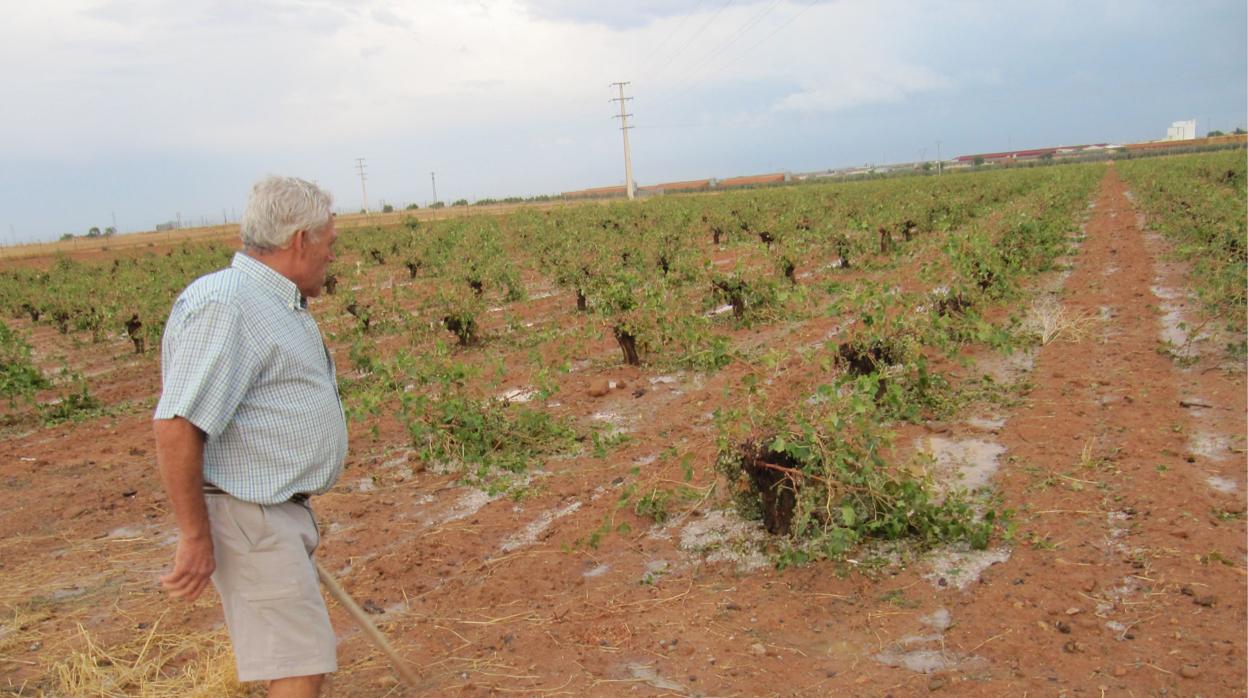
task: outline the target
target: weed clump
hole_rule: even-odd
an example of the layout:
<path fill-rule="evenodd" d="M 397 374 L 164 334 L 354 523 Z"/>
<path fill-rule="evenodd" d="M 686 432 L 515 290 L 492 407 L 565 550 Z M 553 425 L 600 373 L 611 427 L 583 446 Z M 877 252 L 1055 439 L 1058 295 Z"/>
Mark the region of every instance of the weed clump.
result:
<path fill-rule="evenodd" d="M 965 493 L 940 491 L 924 472 L 887 464 L 881 454 L 891 436 L 878 427 L 874 383 L 868 380 L 843 381 L 839 389 L 827 385 L 820 389 L 821 410 L 805 408 L 776 416 L 755 435 L 742 440 L 721 439 L 716 468 L 727 478 L 739 513 L 748 518 L 761 519 L 768 532 L 785 538 L 779 565 L 798 564 L 815 559 L 840 559 L 856 545 L 870 539 L 908 542 L 923 548 L 959 540 L 979 550 L 987 546 L 999 518 L 995 510 L 980 511 Z"/>

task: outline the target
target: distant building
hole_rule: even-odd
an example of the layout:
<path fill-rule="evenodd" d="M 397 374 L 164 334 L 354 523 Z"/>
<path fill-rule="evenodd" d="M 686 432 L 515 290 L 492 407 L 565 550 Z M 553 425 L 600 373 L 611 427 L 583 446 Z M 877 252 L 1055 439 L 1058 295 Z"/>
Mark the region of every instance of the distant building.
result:
<path fill-rule="evenodd" d="M 964 164 L 972 164 L 976 162 L 989 163 L 997 163 L 1021 160 L 1032 160 L 1046 158 L 1075 156 L 1092 151 L 1103 150 L 1111 146 L 1104 143 L 1082 145 L 1062 146 L 1034 149 L 965 155 L 955 158 L 955 163 Z"/>
<path fill-rule="evenodd" d="M 1165 141 L 1169 141 L 1192 140 L 1197 138 L 1196 131 L 1196 122 L 1193 118 L 1192 120 L 1180 121 L 1174 122 L 1167 130 Z"/>

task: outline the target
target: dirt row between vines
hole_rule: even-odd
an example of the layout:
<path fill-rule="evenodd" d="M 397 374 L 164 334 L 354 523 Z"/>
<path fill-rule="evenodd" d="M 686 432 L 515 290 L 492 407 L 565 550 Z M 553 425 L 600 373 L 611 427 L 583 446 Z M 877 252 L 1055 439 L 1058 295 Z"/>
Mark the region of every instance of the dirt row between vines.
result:
<path fill-rule="evenodd" d="M 714 485 L 715 432 L 711 413 L 752 368 L 737 364 L 708 376 L 611 367 L 608 361 L 582 361 L 557 395 L 559 412 L 631 436 L 605 458 L 554 459 L 535 475 L 517 501 L 458 485 L 454 475 L 424 471 L 393 424 L 371 438 L 366 425 L 352 424 L 353 451 L 341 484 L 314 502 L 324 530 L 321 557 L 424 676 L 420 690 L 405 690 L 340 609 L 332 606 L 342 665 L 334 695 L 686 695 L 690 696 L 827 695 L 1234 695 L 1245 691 L 1244 373 L 1241 366 L 1223 366 L 1216 337 L 1184 337 L 1178 321 L 1198 318 L 1180 266 L 1168 261 L 1166 243 L 1146 232 L 1112 166 L 1095 197 L 1072 271 L 1045 279 L 1067 317 L 1066 332 L 1036 351 L 1007 359 L 975 354 L 967 367 L 944 367 L 966 375 L 985 371 L 1029 385 L 1017 406 L 975 408 L 954 421 L 899 428 L 896 456 L 929 451 L 937 472 L 992 486 L 1018 522 L 1014 540 L 980 552 L 953 549 L 882 566 L 869 549 L 851 560 L 776 571 L 763 553 L 768 545 L 758 528 L 727 513 Z M 37 696 L 51 663 L 84 646 L 79 624 L 104 646 L 140 640 L 154 628 L 219 639 L 220 609 L 212 593 L 190 607 L 162 598 L 154 581 L 171 557 L 175 531 L 155 474 L 147 412 L 24 434 L 0 444 L 0 607 L 12 615 L 0 638 L 0 691 Z M 709 497 L 682 502 L 675 517 L 659 526 L 631 510 L 648 488 L 686 485 L 680 462 L 687 455 L 693 487 Z M 831 376 L 809 375 L 809 364 L 790 359 L 759 375 L 777 401 L 799 401 Z M 836 322 L 821 318 L 745 334 L 790 347 L 819 345 Z M 114 392 L 152 395 L 156 377 L 126 363 Z M 610 356 L 615 347 L 603 340 L 592 350 Z M 1167 337 L 1181 358 L 1158 351 Z M 589 395 L 592 383 L 607 383 L 605 394 Z"/>

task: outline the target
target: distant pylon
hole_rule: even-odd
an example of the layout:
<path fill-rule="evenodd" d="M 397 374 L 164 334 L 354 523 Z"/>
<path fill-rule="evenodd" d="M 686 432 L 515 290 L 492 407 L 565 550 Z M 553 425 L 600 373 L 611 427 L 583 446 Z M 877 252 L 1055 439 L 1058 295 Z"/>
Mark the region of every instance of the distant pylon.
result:
<path fill-rule="evenodd" d="M 631 127 L 627 125 L 627 118 L 632 115 L 626 112 L 626 101 L 634 98 L 624 96 L 624 86 L 630 84 L 629 82 L 614 82 L 610 86 L 617 86 L 619 90 L 619 97 L 611 100 L 620 102 L 620 114 L 615 117 L 621 119 L 621 129 L 623 136 L 624 157 L 626 176 L 626 190 L 628 199 L 634 199 L 634 184 L 631 161 L 631 155 L 628 132 Z"/>
<path fill-rule="evenodd" d="M 366 181 L 366 167 L 365 158 L 356 158 L 357 167 L 357 171 L 360 177 L 362 190 L 362 208 L 366 215 L 369 213 L 365 181 Z"/>

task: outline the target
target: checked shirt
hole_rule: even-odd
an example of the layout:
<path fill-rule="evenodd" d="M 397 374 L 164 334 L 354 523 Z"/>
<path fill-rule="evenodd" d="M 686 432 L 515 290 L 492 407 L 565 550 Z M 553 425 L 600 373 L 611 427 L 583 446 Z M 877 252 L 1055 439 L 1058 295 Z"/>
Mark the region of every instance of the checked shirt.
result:
<path fill-rule="evenodd" d="M 263 504 L 282 503 L 298 493 L 318 494 L 330 489 L 341 472 L 347 449 L 347 431 L 336 382 L 335 366 L 318 328 L 295 284 L 264 264 L 239 251 L 230 267 L 197 279 L 184 290 L 173 305 L 162 339 L 162 394 L 155 411 L 154 419 L 186 418 L 205 433 L 204 480 L 242 500 Z"/>

